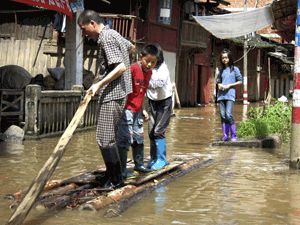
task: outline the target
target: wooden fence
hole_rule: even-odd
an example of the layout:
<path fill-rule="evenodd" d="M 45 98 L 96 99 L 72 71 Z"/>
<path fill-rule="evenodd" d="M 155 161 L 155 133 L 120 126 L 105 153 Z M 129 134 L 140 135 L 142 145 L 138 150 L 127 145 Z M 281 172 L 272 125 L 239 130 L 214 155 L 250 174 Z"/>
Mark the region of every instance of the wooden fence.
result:
<path fill-rule="evenodd" d="M 42 91 L 39 85 L 30 85 L 26 87 L 25 96 L 25 132 L 26 138 L 33 138 L 51 136 L 61 134 L 66 129 L 74 115 L 85 93 L 82 91 L 77 89 L 61 91 Z M 84 116 L 78 128 L 80 130 L 95 126 L 96 122 L 96 117 L 97 97 L 93 97 L 89 104 Z"/>
<path fill-rule="evenodd" d="M 16 125 L 20 125 L 24 118 L 24 92 L 25 91 L 21 90 L 0 89 L 0 128 L 5 130 L 8 126 L 13 124 Z"/>

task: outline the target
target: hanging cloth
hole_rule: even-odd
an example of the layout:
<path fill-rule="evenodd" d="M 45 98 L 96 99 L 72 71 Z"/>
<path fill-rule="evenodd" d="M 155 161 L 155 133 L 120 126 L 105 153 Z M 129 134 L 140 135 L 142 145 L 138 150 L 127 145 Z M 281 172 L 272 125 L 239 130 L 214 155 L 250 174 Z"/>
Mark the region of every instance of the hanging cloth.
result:
<path fill-rule="evenodd" d="M 226 39 L 239 37 L 256 31 L 270 25 L 274 22 L 272 15 L 271 7 L 269 6 L 264 7 L 248 11 L 238 13 L 234 13 L 222 15 L 204 16 L 193 16 L 197 23 L 199 24 L 215 36 L 221 39 Z"/>

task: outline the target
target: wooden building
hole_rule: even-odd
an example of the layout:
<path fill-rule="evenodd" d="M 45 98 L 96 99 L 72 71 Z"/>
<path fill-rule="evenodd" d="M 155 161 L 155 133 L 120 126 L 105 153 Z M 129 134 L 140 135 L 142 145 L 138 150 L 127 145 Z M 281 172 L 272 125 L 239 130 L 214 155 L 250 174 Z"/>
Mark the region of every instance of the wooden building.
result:
<path fill-rule="evenodd" d="M 190 16 L 198 14 L 207 15 L 228 13 L 229 7 L 235 8 L 240 7 L 237 2 L 220 0 L 202 1 L 197 1 L 197 5 L 193 0 L 125 0 L 121 1 L 115 0 L 110 0 L 108 5 L 105 1 L 84 0 L 85 9 L 92 9 L 101 13 L 108 25 L 115 29 L 139 47 L 151 42 L 158 42 L 163 48 L 167 64 L 170 70 L 172 82 L 176 83 L 180 100 L 183 106 L 195 106 L 214 102 L 215 88 L 215 70 L 218 65 L 218 56 L 220 49 L 228 44 L 215 38 L 207 31 L 197 24 Z M 0 22 L 0 65 L 16 64 L 25 68 L 34 76 L 42 73 L 45 77 L 48 73 L 47 68 L 63 67 L 75 64 L 71 62 L 66 64 L 65 56 L 76 48 L 68 36 L 70 32 L 76 33 L 76 20 L 66 19 L 66 32 L 62 32 L 55 25 L 56 12 L 32 7 L 9 0 L 4 0 L 4 7 L 0 11 L 1 15 Z M 82 57 L 83 69 L 95 73 L 97 49 L 95 43 L 85 40 Z M 257 77 L 257 63 L 250 63 L 249 74 L 249 80 L 257 85 L 265 86 L 265 79 L 268 69 L 261 68 L 259 83 Z M 252 84 L 249 88 L 249 100 L 258 100 L 263 98 L 264 89 L 259 89 L 259 93 L 254 93 L 257 88 Z M 241 57 L 241 46 L 231 41 L 232 49 L 236 49 L 236 58 Z M 257 61 L 257 50 L 249 52 L 249 57 Z M 266 59 L 262 58 L 268 55 L 265 48 L 260 52 L 262 64 Z M 274 90 L 278 87 L 285 90 L 285 84 L 274 85 Z M 72 82 L 82 82 L 71 79 L 67 82 L 71 88 Z M 79 69 L 74 71 L 77 75 L 83 72 Z M 71 76 L 75 73 L 70 69 Z M 276 79 L 272 82 L 277 83 Z"/>
<path fill-rule="evenodd" d="M 71 19 L 67 17 L 64 22 L 64 17 L 56 12 L 33 7 L 8 0 L 5 0 L 5 7 L 0 10 L 1 15 L 0 22 L 0 47 L 2 51 L 0 53 L 0 66 L 5 65 L 13 64 L 21 66 L 28 70 L 32 76 L 39 74 L 48 75 L 48 68 L 63 67 L 66 69 L 65 88 L 70 89 L 73 84 L 80 84 L 76 78 L 81 75 L 83 69 L 91 71 L 95 74 L 96 70 L 96 66 L 97 48 L 96 43 L 86 40 L 80 40 L 80 33 L 76 21 L 76 16 Z M 147 43 L 154 42 L 158 42 L 163 48 L 166 62 L 170 70 L 171 76 L 171 80 L 175 83 L 175 78 L 177 59 L 177 52 L 179 44 L 180 12 L 180 4 L 179 0 L 151 0 L 147 1 L 131 0 L 117 1 L 119 0 L 112 0 L 109 5 L 103 1 L 84 0 L 85 9 L 92 9 L 99 12 L 107 24 L 133 43 L 139 48 Z M 73 54 L 78 56 L 76 51 L 80 48 L 82 44 L 82 60 L 83 68 L 75 68 L 74 71 L 71 67 L 80 67 L 80 60 L 72 63 L 69 56 Z M 32 130 L 31 133 L 38 133 L 42 130 L 58 133 L 57 127 L 51 125 L 51 129 L 45 128 Z M 49 114 L 52 125 L 55 122 L 55 103 L 51 101 L 53 118 Z M 63 126 L 59 126 L 59 132 L 64 129 L 66 124 L 62 122 Z M 49 93 L 42 91 L 41 96 L 49 96 Z M 45 123 L 37 118 L 38 123 Z M 68 78 L 67 72 L 73 76 Z M 65 28 L 61 25 L 65 23 Z M 59 107 L 65 108 L 65 105 Z"/>

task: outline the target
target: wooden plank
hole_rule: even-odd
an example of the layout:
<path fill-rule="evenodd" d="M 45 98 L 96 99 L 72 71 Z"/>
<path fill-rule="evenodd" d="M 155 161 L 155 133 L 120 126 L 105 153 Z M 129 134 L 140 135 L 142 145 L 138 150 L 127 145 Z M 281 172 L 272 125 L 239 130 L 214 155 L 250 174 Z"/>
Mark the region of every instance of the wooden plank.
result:
<path fill-rule="evenodd" d="M 42 192 L 44 188 L 46 183 L 49 179 L 53 173 L 58 163 L 62 157 L 65 151 L 65 149 L 70 140 L 82 117 L 91 99 L 91 93 L 87 93 L 85 97 L 81 103 L 73 118 L 71 122 L 57 144 L 52 154 L 39 172 L 37 176 L 33 181 L 27 193 L 20 204 L 14 212 L 10 218 L 7 224 L 10 225 L 15 224 L 13 225 L 21 224 L 24 220 L 33 206 L 36 200 Z"/>
<path fill-rule="evenodd" d="M 27 70 L 29 71 L 29 61 L 30 49 L 31 51 L 30 46 L 30 39 L 26 39 L 25 42 L 24 57 L 23 67 Z"/>
<path fill-rule="evenodd" d="M 18 58 L 20 55 L 19 56 L 20 52 L 20 40 L 15 40 L 14 44 L 13 53 L 12 51 L 13 57 L 12 55 L 13 59 L 12 64 L 16 65 L 20 65 L 18 63 Z"/>
<path fill-rule="evenodd" d="M 8 44 L 7 54 L 6 61 L 5 65 L 6 64 L 7 65 L 12 64 L 13 60 L 13 56 L 12 52 L 14 48 L 13 43 L 14 43 L 14 39 L 13 38 L 11 39 L 10 40 Z"/>
<path fill-rule="evenodd" d="M 1 39 L 0 44 L 0 50 L 1 48 L 0 55 L 0 65 L 4 65 L 4 61 L 3 63 L 4 59 L 3 61 L 5 55 L 4 54 L 3 49 L 4 51 L 4 43 Z"/>
<path fill-rule="evenodd" d="M 35 49 L 34 42 L 32 39 L 29 39 L 30 45 L 30 49 L 28 61 L 27 67 L 28 65 L 28 72 L 29 70 L 31 74 L 33 74 L 33 70 L 34 70 L 33 66 L 33 62 L 35 51 L 36 53 Z"/>
<path fill-rule="evenodd" d="M 22 66 L 20 67 L 24 67 L 24 54 L 25 48 L 24 50 L 25 46 L 25 42 L 24 40 L 20 40 L 19 51 L 18 56 L 16 56 L 17 58 L 17 65 Z"/>
<path fill-rule="evenodd" d="M 172 162 L 172 163 L 163 168 L 163 169 L 155 171 L 149 173 L 145 173 L 144 175 L 140 175 L 136 178 L 128 179 L 124 182 L 127 184 L 139 185 L 148 182 L 149 180 L 153 180 L 158 177 L 164 174 L 173 170 L 185 162 Z"/>

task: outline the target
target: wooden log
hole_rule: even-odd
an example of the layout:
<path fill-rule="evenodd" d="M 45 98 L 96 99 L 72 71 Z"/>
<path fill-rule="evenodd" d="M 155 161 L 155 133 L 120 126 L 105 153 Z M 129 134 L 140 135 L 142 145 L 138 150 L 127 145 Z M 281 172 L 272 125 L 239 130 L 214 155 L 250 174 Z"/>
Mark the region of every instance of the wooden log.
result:
<path fill-rule="evenodd" d="M 38 197 L 42 192 L 46 183 L 53 173 L 58 163 L 62 157 L 64 153 L 65 148 L 69 142 L 86 109 L 91 98 L 92 95 L 89 91 L 81 103 L 72 120 L 57 144 L 52 154 L 43 167 L 39 172 L 37 176 L 33 181 L 29 188 L 27 193 L 20 204 L 14 212 L 10 218 L 7 224 L 22 224 L 22 223 L 33 206 L 35 202 Z"/>
<path fill-rule="evenodd" d="M 152 179 L 159 177 L 161 175 L 174 169 L 183 163 L 183 162 L 176 162 L 166 166 L 166 167 L 160 170 L 151 172 L 152 173 L 147 173 L 143 176 L 138 176 L 138 177 L 133 179 L 129 179 L 126 183 L 135 185 L 139 185 L 144 183 Z"/>
<path fill-rule="evenodd" d="M 48 197 L 52 196 L 63 195 L 72 190 L 76 189 L 78 186 L 74 183 L 73 183 L 66 185 L 49 191 L 47 192 L 46 192 L 39 197 L 39 200 L 48 198 Z"/>
<path fill-rule="evenodd" d="M 70 178 L 48 182 L 49 187 L 53 188 L 43 194 L 36 203 L 50 209 L 61 209 L 66 207 L 71 208 L 78 208 L 81 210 L 91 210 L 104 212 L 106 216 L 112 216 L 116 215 L 116 212 L 122 212 L 145 195 L 162 185 L 165 185 L 177 178 L 186 174 L 193 170 L 207 165 L 211 163 L 212 159 L 203 159 L 201 155 L 197 154 L 182 154 L 172 157 L 177 160 L 172 162 L 165 169 L 145 175 L 139 175 L 136 179 L 126 181 L 127 185 L 119 189 L 108 192 L 101 189 L 95 181 L 95 176 L 104 172 L 102 168 L 91 172 L 86 172 Z M 77 187 L 74 189 L 72 188 L 75 182 Z M 70 189 L 65 186 L 69 185 Z"/>
<path fill-rule="evenodd" d="M 94 182 L 95 178 L 98 175 L 96 174 L 101 174 L 105 172 L 105 170 L 104 166 L 100 166 L 99 169 L 92 171 L 83 172 L 77 175 L 63 179 L 59 179 L 53 180 L 48 181 L 44 188 L 44 192 L 48 192 L 51 190 L 56 189 L 64 185 L 73 184 L 71 183 L 78 184 L 87 184 L 93 182 Z M 22 198 L 23 199 L 26 193 L 26 191 L 19 191 L 13 194 L 9 194 L 8 196 L 11 196 L 16 202 L 20 203 Z"/>
<path fill-rule="evenodd" d="M 79 187 L 77 185 L 73 184 L 68 184 L 70 185 L 65 186 L 69 188 L 60 188 L 60 191 L 55 192 L 51 191 L 51 193 L 47 193 L 47 196 L 43 196 L 43 198 L 41 197 L 37 203 L 44 206 L 44 207 L 49 209 L 54 210 L 62 209 L 68 206 L 74 204 L 71 202 L 77 201 L 77 197 L 76 196 L 82 191 L 86 189 L 88 189 L 92 187 L 92 185 L 90 184 L 83 185 Z M 92 196 L 95 197 L 95 195 Z M 80 200 L 83 201 L 83 199 Z M 88 201 L 88 199 L 85 200 Z"/>

